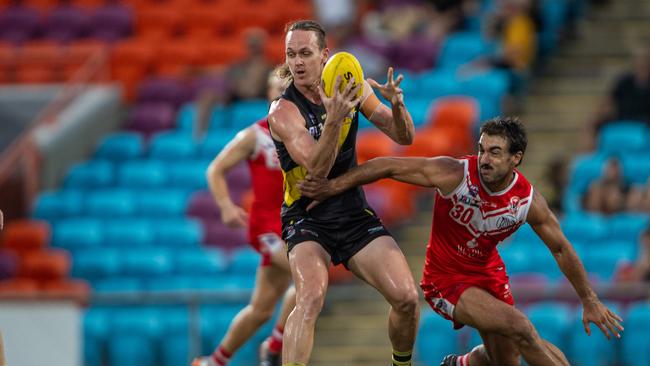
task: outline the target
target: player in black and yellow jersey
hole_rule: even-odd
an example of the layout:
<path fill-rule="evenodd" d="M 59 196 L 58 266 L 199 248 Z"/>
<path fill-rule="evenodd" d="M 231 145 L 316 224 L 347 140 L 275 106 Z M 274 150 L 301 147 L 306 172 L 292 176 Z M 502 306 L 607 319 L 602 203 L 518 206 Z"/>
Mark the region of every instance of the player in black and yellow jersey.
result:
<path fill-rule="evenodd" d="M 379 290 L 392 306 L 389 316 L 389 335 L 393 348 L 393 365 L 402 366 L 411 365 L 411 355 L 419 317 L 418 296 L 413 278 L 402 252 L 367 202 L 361 188 L 355 188 L 324 201 L 313 207 L 311 200 L 301 195 L 298 185 L 308 174 L 319 177 L 335 178 L 357 165 L 355 147 L 359 111 L 392 139 L 401 144 L 411 144 L 414 134 L 412 119 L 405 107 L 400 84 L 402 77 L 393 80 L 393 70 L 389 69 L 387 83 L 382 85 L 372 80 L 350 81 L 341 92 L 337 84 L 331 97 L 326 96 L 320 86 L 321 73 L 329 55 L 323 28 L 315 21 L 298 21 L 288 26 L 285 40 L 286 62 L 283 76 L 291 79 L 291 83 L 279 100 L 270 107 L 269 121 L 284 176 L 284 201 L 282 209 L 283 237 L 288 246 L 290 265 L 297 292 L 296 305 L 286 324 L 284 336 L 283 365 L 306 365 L 311 354 L 315 322 L 322 308 L 328 284 L 328 262 L 342 263 L 357 276 Z M 392 108 L 382 105 L 372 88 L 376 88 L 391 104 Z M 361 84 L 364 92 L 357 96 Z"/>

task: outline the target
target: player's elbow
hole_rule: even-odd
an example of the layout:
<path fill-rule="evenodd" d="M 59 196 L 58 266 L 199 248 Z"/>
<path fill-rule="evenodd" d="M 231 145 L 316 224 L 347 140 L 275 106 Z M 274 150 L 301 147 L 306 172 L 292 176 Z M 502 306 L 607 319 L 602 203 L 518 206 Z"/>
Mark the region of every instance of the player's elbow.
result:
<path fill-rule="evenodd" d="M 400 145 L 405 146 L 411 145 L 413 142 L 414 138 L 412 133 L 408 133 L 404 135 L 399 137 L 394 141 L 396 142 Z"/>

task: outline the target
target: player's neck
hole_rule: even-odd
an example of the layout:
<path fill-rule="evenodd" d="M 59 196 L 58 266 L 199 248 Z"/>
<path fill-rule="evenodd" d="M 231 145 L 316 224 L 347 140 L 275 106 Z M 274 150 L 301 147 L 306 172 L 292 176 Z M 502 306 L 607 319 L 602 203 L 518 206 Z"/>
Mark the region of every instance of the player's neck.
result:
<path fill-rule="evenodd" d="M 506 177 L 502 180 L 498 182 L 491 183 L 483 182 L 484 185 L 493 193 L 501 192 L 510 186 L 515 178 L 515 173 L 513 170 L 510 174 L 506 175 Z"/>
<path fill-rule="evenodd" d="M 310 85 L 311 86 L 300 85 L 294 84 L 297 90 L 307 99 L 312 103 L 318 105 L 322 104 L 321 98 L 318 90 L 319 86 L 318 84 Z"/>

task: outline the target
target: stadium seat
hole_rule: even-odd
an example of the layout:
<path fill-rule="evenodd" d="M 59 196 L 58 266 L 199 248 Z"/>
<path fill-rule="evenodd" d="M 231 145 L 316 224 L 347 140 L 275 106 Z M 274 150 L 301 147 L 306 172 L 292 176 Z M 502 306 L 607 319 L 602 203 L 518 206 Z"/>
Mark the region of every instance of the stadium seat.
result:
<path fill-rule="evenodd" d="M 137 102 L 140 103 L 161 103 L 173 105 L 176 109 L 184 103 L 188 101 L 189 91 L 185 84 L 177 79 L 166 77 L 157 77 L 142 81 L 138 89 Z"/>
<path fill-rule="evenodd" d="M 650 153 L 646 152 L 639 154 L 629 153 L 622 156 L 621 160 L 623 172 L 626 183 L 636 185 L 642 185 L 647 183 L 650 178 Z M 648 137 L 645 144 L 646 148 L 650 145 L 650 137 Z"/>
<path fill-rule="evenodd" d="M 154 189 L 163 187 L 167 182 L 167 172 L 165 164 L 159 161 L 141 160 L 137 160 L 133 161 L 127 161 L 121 165 L 118 174 L 118 184 L 120 187 L 132 189 Z"/>
<path fill-rule="evenodd" d="M 234 274 L 249 274 L 253 275 L 256 271 L 260 263 L 261 259 L 260 254 L 251 248 L 247 247 L 237 249 L 232 253 L 231 258 L 228 269 L 229 273 Z"/>
<path fill-rule="evenodd" d="M 97 8 L 93 11 L 90 21 L 91 26 L 90 33 L 93 38 L 102 40 L 110 43 L 126 37 L 132 33 L 133 15 L 131 9 L 119 3 L 106 3 L 105 5 Z"/>
<path fill-rule="evenodd" d="M 616 356 L 618 345 L 615 340 L 608 340 L 595 325 L 590 324 L 591 336 L 586 335 L 582 321 L 582 312 L 579 308 L 575 313 L 573 323 L 570 328 L 569 333 L 569 347 L 566 351 L 566 355 L 573 365 L 580 366 L 604 366 L 616 363 Z M 617 314 L 621 315 L 620 307 L 615 304 L 605 304 Z"/>
<path fill-rule="evenodd" d="M 45 221 L 23 219 L 8 222 L 5 227 L 0 242 L 3 248 L 12 250 L 19 253 L 27 251 L 41 250 L 49 244 L 51 239 L 51 228 L 49 223 Z"/>
<path fill-rule="evenodd" d="M 580 211 L 582 206 L 581 201 L 582 194 L 587 191 L 590 183 L 601 176 L 603 166 L 606 159 L 605 155 L 593 154 L 579 156 L 573 160 L 570 168 L 569 183 L 563 198 L 563 207 L 566 211 L 571 212 Z"/>
<path fill-rule="evenodd" d="M 82 249 L 75 251 L 72 266 L 72 276 L 79 277 L 93 281 L 104 278 L 117 276 L 121 270 L 121 255 L 120 251 L 116 249 L 98 248 L 92 249 Z"/>
<path fill-rule="evenodd" d="M 609 240 L 616 240 L 636 243 L 638 241 L 641 234 L 646 228 L 650 227 L 650 217 L 644 214 L 622 213 L 621 214 L 617 214 L 607 219 L 607 236 Z"/>
<path fill-rule="evenodd" d="M 213 159 L 232 139 L 239 131 L 235 129 L 211 129 L 205 137 L 200 147 L 200 153 L 201 157 L 206 158 Z"/>
<path fill-rule="evenodd" d="M 609 123 L 602 127 L 599 133 L 598 150 L 605 154 L 630 153 L 647 150 L 650 143 L 648 136 L 647 128 L 645 122 L 635 121 L 618 121 Z"/>
<path fill-rule="evenodd" d="M 597 242 L 606 238 L 608 227 L 608 222 L 598 215 L 592 214 L 580 214 L 576 213 L 567 215 L 561 221 L 562 230 L 569 240 L 583 242 Z"/>
<path fill-rule="evenodd" d="M 190 162 L 171 162 L 168 166 L 168 170 L 169 186 L 176 188 L 181 188 L 190 190 L 207 189 L 206 171 L 208 166 L 208 162 L 200 161 L 192 161 Z"/>
<path fill-rule="evenodd" d="M 614 241 L 608 241 L 598 246 L 584 251 L 583 259 L 585 268 L 589 274 L 596 274 L 602 280 L 606 281 L 613 280 L 613 276 L 622 264 L 631 262 L 634 257 L 636 250 L 636 242 Z"/>
<path fill-rule="evenodd" d="M 557 47 L 561 34 L 562 29 L 567 21 L 567 14 L 568 8 L 567 3 L 561 1 L 545 0 L 540 2 L 540 14 L 542 19 L 543 25 L 541 33 L 539 35 L 539 42 L 540 52 L 543 56 L 549 54 L 553 49 Z"/>
<path fill-rule="evenodd" d="M 454 73 L 440 70 L 432 70 L 434 71 L 423 72 L 418 78 L 420 97 L 427 97 L 432 100 L 436 98 L 460 94 L 461 90 L 461 86 L 460 81 L 456 79 Z"/>
<path fill-rule="evenodd" d="M 136 159 L 142 156 L 144 149 L 142 136 L 136 133 L 124 132 L 119 132 L 103 138 L 98 145 L 94 155 L 95 159 L 103 159 L 118 162 Z"/>
<path fill-rule="evenodd" d="M 647 331 L 650 327 L 650 302 L 645 301 L 634 304 L 630 306 L 624 319 L 625 332 L 621 339 L 623 343 L 621 352 L 623 364 L 625 366 L 650 365 L 650 338 L 647 337 Z"/>
<path fill-rule="evenodd" d="M 416 355 L 423 365 L 431 366 L 438 365 L 445 355 L 458 352 L 457 337 L 452 327 L 452 323 L 431 310 L 427 309 L 422 312 L 419 331 L 416 340 Z"/>
<path fill-rule="evenodd" d="M 182 250 L 174 253 L 174 272 L 179 274 L 194 275 L 200 275 L 204 274 L 208 275 L 222 273 L 226 268 L 226 261 L 225 254 L 220 250 L 216 248 L 209 248 L 211 249 L 189 250 Z"/>
<path fill-rule="evenodd" d="M 115 183 L 115 174 L 113 164 L 108 161 L 98 161 L 92 160 L 87 162 L 76 164 L 70 169 L 66 177 L 64 184 L 66 188 L 77 189 L 93 189 L 109 187 Z"/>
<path fill-rule="evenodd" d="M 165 249 L 153 248 L 149 248 L 147 249 L 132 249 L 123 253 L 123 273 L 127 275 L 146 277 L 151 276 L 168 275 L 172 270 L 172 263 L 171 252 Z"/>
<path fill-rule="evenodd" d="M 141 295 L 141 294 L 144 289 L 144 285 L 141 279 L 130 277 L 119 276 L 117 277 L 108 277 L 98 280 L 93 283 L 93 289 L 101 293 L 113 293 L 128 294 L 136 298 Z"/>
<path fill-rule="evenodd" d="M 230 108 L 230 127 L 240 130 L 249 126 L 255 122 L 263 118 L 268 114 L 269 104 L 267 100 L 263 99 L 253 99 L 249 100 L 246 100 L 233 103 Z"/>
<path fill-rule="evenodd" d="M 174 126 L 174 113 L 173 108 L 170 104 L 152 103 L 147 103 L 134 106 L 131 111 L 126 125 L 128 129 L 143 133 L 147 137 L 152 134 L 159 131 L 172 129 Z"/>
<path fill-rule="evenodd" d="M 441 69 L 450 69 L 455 70 L 457 67 L 474 60 L 479 57 L 488 55 L 495 48 L 482 37 L 480 33 L 466 32 L 459 32 L 448 35 L 444 41 L 440 53 L 437 63 L 437 67 Z"/>
<path fill-rule="evenodd" d="M 150 155 L 151 159 L 157 159 L 169 161 L 174 160 L 187 160 L 195 158 L 197 154 L 197 147 L 192 138 L 192 135 L 187 133 L 167 132 L 163 132 L 153 136 L 150 149 Z"/>
<path fill-rule="evenodd" d="M 87 218 L 75 218 L 73 219 L 64 219 L 57 222 L 53 225 L 53 235 L 52 244 L 55 246 L 72 250 L 86 248 L 95 248 L 101 246 L 103 242 L 103 227 L 99 220 Z"/>
<path fill-rule="evenodd" d="M 358 162 L 362 163 L 373 158 L 392 155 L 396 147 L 396 143 L 394 142 L 382 132 L 376 129 L 371 129 L 357 134 L 357 144 L 356 149 Z"/>
<path fill-rule="evenodd" d="M 39 26 L 40 18 L 38 13 L 34 8 L 22 5 L 15 5 L 5 8 L 0 14 L 0 39 L 15 44 L 21 44 L 31 39 L 36 36 L 39 30 Z"/>
<path fill-rule="evenodd" d="M 181 33 L 182 28 L 185 18 L 182 14 L 181 9 L 173 6 L 169 6 L 169 3 L 165 4 L 147 4 L 137 10 L 136 27 L 137 36 L 151 40 L 153 42 L 162 42 Z"/>
<path fill-rule="evenodd" d="M 204 231 L 205 233 L 203 242 L 204 244 L 216 246 L 223 249 L 230 250 L 245 245 L 248 241 L 246 233 L 244 229 L 234 229 L 226 227 L 220 220 L 210 219 L 206 220 L 203 220 Z"/>
<path fill-rule="evenodd" d="M 413 122 L 414 126 L 417 128 L 421 127 L 427 122 L 430 111 L 432 104 L 432 99 L 427 96 L 425 96 L 418 98 L 412 98 L 408 100 L 409 111 L 411 115 Z"/>
<path fill-rule="evenodd" d="M 149 189 L 138 191 L 135 195 L 136 214 L 143 217 L 152 218 L 173 218 L 182 216 L 185 212 L 188 199 L 188 194 L 185 190 L 163 189 Z"/>
<path fill-rule="evenodd" d="M 108 351 L 110 365 L 132 366 L 153 365 L 156 357 L 154 344 L 152 340 L 144 336 L 134 335 L 125 330 L 124 334 L 120 334 L 119 336 L 110 338 L 108 342 Z"/>
<path fill-rule="evenodd" d="M 92 307 L 87 310 L 83 316 L 83 324 L 84 344 L 83 356 L 84 364 L 88 366 L 102 366 L 106 357 L 105 346 L 109 334 L 110 326 L 110 311 L 104 308 Z"/>
<path fill-rule="evenodd" d="M 527 245 L 520 243 L 509 243 L 500 245 L 498 249 L 506 268 L 507 272 L 509 275 L 533 272 L 530 258 L 527 249 Z"/>
<path fill-rule="evenodd" d="M 22 259 L 19 271 L 20 277 L 42 280 L 61 279 L 68 276 L 71 266 L 71 261 L 69 253 L 63 250 L 57 249 L 51 249 L 49 250 L 44 250 L 32 251 L 25 253 Z"/>
<path fill-rule="evenodd" d="M 146 219 L 122 219 L 106 221 L 104 225 L 104 244 L 106 247 L 125 248 L 138 248 L 147 247 L 155 245 L 153 229 L 152 224 Z"/>
<path fill-rule="evenodd" d="M 43 32 L 45 37 L 58 42 L 65 43 L 81 38 L 87 33 L 89 25 L 88 22 L 88 15 L 82 10 L 76 7 L 69 5 L 60 5 L 50 11 L 44 21 Z"/>
<path fill-rule="evenodd" d="M 135 200 L 132 192 L 127 190 L 108 190 L 104 191 L 94 191 L 88 194 L 88 197 L 86 203 L 86 213 L 91 216 L 99 218 L 115 218 L 132 216 L 135 212 Z"/>
<path fill-rule="evenodd" d="M 199 222 L 189 219 L 171 219 L 169 220 L 152 220 L 153 233 L 155 237 L 154 241 L 157 246 L 163 247 L 188 249 L 198 247 L 202 241 L 204 236 L 204 231 L 202 226 Z"/>
<path fill-rule="evenodd" d="M 548 302 L 543 302 L 532 305 L 526 309 L 526 313 L 542 338 L 547 340 L 561 349 L 567 349 L 569 330 L 573 321 L 574 311 L 568 306 L 562 303 Z"/>

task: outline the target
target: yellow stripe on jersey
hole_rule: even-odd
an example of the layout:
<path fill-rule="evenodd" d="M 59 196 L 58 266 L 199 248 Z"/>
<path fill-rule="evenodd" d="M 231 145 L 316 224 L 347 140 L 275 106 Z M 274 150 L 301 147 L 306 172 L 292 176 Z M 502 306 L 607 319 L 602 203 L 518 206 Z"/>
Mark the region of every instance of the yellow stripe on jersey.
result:
<path fill-rule="evenodd" d="M 296 166 L 296 167 L 287 172 L 282 171 L 284 179 L 284 201 L 287 206 L 291 206 L 293 203 L 301 198 L 301 194 L 297 186 L 298 182 L 305 179 L 307 173 L 306 169 L 300 166 Z"/>

